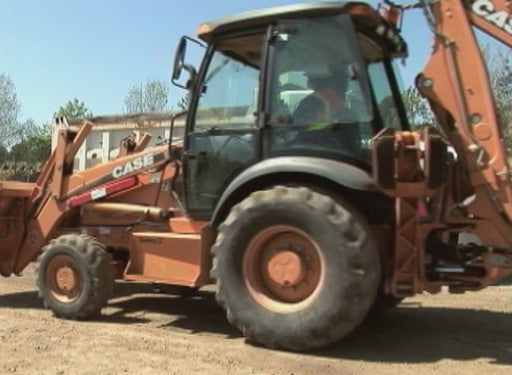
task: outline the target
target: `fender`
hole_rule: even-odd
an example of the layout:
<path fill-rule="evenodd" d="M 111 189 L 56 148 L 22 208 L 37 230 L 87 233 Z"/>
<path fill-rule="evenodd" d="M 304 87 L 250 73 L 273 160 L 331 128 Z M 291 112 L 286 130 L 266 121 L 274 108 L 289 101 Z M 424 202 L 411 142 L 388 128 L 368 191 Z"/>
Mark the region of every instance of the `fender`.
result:
<path fill-rule="evenodd" d="M 378 187 L 370 175 L 363 170 L 352 165 L 339 161 L 331 160 L 327 160 L 323 158 L 311 157 L 286 156 L 267 159 L 251 166 L 236 177 L 226 188 L 218 201 L 211 219 L 212 223 L 216 224 L 224 206 L 232 195 L 238 190 L 248 183 L 262 177 L 275 174 L 288 173 L 298 173 L 321 177 L 355 190 L 384 193 L 382 189 Z"/>

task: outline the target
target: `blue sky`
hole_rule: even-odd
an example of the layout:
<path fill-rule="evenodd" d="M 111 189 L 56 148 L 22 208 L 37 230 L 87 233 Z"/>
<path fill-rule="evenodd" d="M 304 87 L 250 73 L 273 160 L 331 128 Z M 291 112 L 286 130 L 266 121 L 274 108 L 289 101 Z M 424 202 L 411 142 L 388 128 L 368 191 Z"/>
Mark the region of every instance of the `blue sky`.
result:
<path fill-rule="evenodd" d="M 154 79 L 169 80 L 172 60 L 177 42 L 182 34 L 194 36 L 196 28 L 201 22 L 237 12 L 277 5 L 294 3 L 298 0 L 187 0 L 137 0 L 0 0 L 0 72 L 9 75 L 15 86 L 22 109 L 21 121 L 31 117 L 39 124 L 51 121 L 52 115 L 59 107 L 75 97 L 84 102 L 95 115 L 112 114 L 122 112 L 124 98 L 132 86 Z M 421 69 L 430 50 L 430 34 L 419 11 L 414 10 L 405 14 L 404 33 L 410 45 L 411 57 L 403 71 L 404 84 L 409 85 Z M 172 89 L 172 103 L 183 93 Z"/>

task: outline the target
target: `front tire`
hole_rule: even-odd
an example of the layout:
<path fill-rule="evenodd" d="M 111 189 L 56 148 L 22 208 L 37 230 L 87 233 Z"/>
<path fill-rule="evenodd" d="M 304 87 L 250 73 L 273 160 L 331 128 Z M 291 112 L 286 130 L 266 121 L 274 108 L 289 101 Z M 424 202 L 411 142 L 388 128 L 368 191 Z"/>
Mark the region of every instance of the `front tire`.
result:
<path fill-rule="evenodd" d="M 376 246 L 363 219 L 349 205 L 336 203 L 333 199 L 306 188 L 275 187 L 269 190 L 256 192 L 234 207 L 220 228 L 216 243 L 212 248 L 213 266 L 211 274 L 217 285 L 216 300 L 226 309 L 228 320 L 245 334 L 250 341 L 274 348 L 300 351 L 325 346 L 345 337 L 361 323 L 372 305 L 375 298 L 380 278 L 380 264 Z"/>
<path fill-rule="evenodd" d="M 71 319 L 82 319 L 98 316 L 112 294 L 114 283 L 113 271 L 110 260 L 110 256 L 103 245 L 90 236 L 73 234 L 62 236 L 50 242 L 43 250 L 37 270 L 37 282 L 39 289 L 39 295 L 43 300 L 46 307 L 53 311 L 56 316 Z"/>

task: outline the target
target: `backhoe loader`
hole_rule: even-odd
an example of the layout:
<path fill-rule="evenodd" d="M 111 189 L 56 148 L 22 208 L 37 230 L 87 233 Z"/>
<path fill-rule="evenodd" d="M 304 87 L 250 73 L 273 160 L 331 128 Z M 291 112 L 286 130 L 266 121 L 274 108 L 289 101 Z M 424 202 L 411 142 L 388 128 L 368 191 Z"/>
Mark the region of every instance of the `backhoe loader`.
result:
<path fill-rule="evenodd" d="M 438 293 L 443 287 L 454 293 L 479 290 L 512 274 L 512 189 L 503 133 L 487 71 L 472 28 L 477 27 L 512 48 L 512 22 L 508 0 L 421 0 L 414 4 L 400 5 L 387 0 L 375 7 L 363 2 L 314 2 L 246 12 L 199 25 L 197 39 L 183 36 L 176 50 L 172 81 L 189 92 L 188 110 L 171 118 L 185 117 L 185 135 L 182 142 L 172 142 L 172 127 L 169 144 L 148 148 L 146 139 L 126 147 L 116 159 L 82 170 L 73 169 L 74 157 L 95 121 L 86 119 L 79 131 L 61 130 L 56 148 L 36 183 L 0 182 L 0 274 L 19 274 L 30 262 L 38 260 L 38 287 L 45 305 L 58 316 L 75 320 L 95 316 L 106 305 L 116 279 L 196 288 L 216 283 L 216 300 L 226 311 L 229 322 L 240 329 L 250 342 L 290 350 L 307 350 L 336 342 L 351 333 L 373 308 L 398 303 L 401 299 L 423 292 Z M 437 125 L 411 131 L 395 64 L 408 56 L 407 44 L 399 27 L 409 8 L 422 8 L 435 41 L 428 62 L 415 83 L 435 114 Z M 188 64 L 187 47 L 193 44 L 205 51 L 198 67 Z"/>

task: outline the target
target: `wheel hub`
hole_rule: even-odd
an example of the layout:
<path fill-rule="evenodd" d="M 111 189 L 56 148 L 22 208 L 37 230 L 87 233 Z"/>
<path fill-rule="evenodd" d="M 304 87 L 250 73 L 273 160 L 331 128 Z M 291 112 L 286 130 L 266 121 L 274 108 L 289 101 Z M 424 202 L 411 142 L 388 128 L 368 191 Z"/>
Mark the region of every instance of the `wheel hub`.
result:
<path fill-rule="evenodd" d="M 319 249 L 315 241 L 306 233 L 294 227 L 286 225 L 275 225 L 267 228 L 256 234 L 250 242 L 244 255 L 242 264 L 245 283 L 251 296 L 265 307 L 275 311 L 284 312 L 296 311 L 313 300 L 312 296 L 319 290 L 323 268 Z"/>
<path fill-rule="evenodd" d="M 81 294 L 83 286 L 83 281 L 78 270 L 79 266 L 74 259 L 66 255 L 57 255 L 50 260 L 45 271 L 46 275 L 46 286 L 53 297 L 62 303 L 67 303 L 75 301 Z"/>
<path fill-rule="evenodd" d="M 56 281 L 58 288 L 62 289 L 63 291 L 67 292 L 75 288 L 76 284 L 76 279 L 74 273 L 74 272 L 70 267 L 66 266 L 59 268 L 56 273 Z"/>
<path fill-rule="evenodd" d="M 301 283 L 304 278 L 306 272 L 304 263 L 298 254 L 289 250 L 282 251 L 271 257 L 268 263 L 267 271 L 270 278 L 273 282 L 285 287 L 295 286 Z"/>

